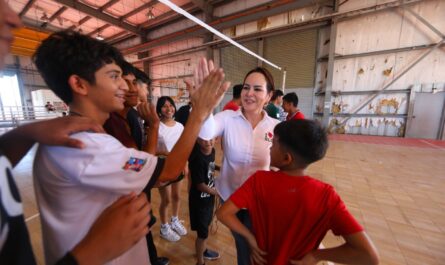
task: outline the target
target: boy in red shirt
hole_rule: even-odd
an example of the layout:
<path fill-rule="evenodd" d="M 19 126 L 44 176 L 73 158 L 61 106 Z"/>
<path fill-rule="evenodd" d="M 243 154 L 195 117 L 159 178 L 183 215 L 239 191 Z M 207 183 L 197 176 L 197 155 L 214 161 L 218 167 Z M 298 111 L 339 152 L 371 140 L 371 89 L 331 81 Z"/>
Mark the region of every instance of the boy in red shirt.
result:
<path fill-rule="evenodd" d="M 287 120 L 292 120 L 305 119 L 304 115 L 298 108 L 299 99 L 296 93 L 292 92 L 285 95 L 282 100 L 283 100 L 282 106 L 284 111 L 288 113 L 286 119 Z"/>
<path fill-rule="evenodd" d="M 300 265 L 316 264 L 320 261 L 330 261 L 349 264 L 378 264 L 378 254 L 371 241 L 358 223 L 346 208 L 343 202 L 332 186 L 307 176 L 304 172 L 308 165 L 323 158 L 328 146 L 326 131 L 317 122 L 308 120 L 293 120 L 280 123 L 275 128 L 273 142 L 270 152 L 271 166 L 279 168 L 278 172 L 268 171 L 258 171 L 247 180 L 223 205 L 217 212 L 218 219 L 232 230 L 244 236 L 250 245 L 253 264 L 268 264 L 281 265 L 296 264 Z M 330 229 L 334 234 L 341 235 L 347 243 L 337 247 L 326 249 L 318 249 L 320 243 Z M 236 217 L 236 213 L 243 208 L 248 209 L 252 221 L 253 231 L 248 230 Z"/>

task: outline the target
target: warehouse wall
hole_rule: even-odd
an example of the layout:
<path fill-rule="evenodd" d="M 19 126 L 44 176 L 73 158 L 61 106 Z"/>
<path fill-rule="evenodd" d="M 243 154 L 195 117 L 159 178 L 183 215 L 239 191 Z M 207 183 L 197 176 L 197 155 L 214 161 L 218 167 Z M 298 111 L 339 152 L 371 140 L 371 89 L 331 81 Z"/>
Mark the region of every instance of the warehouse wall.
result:
<path fill-rule="evenodd" d="M 430 45 L 438 42 L 442 39 L 406 10 L 402 8 L 389 10 L 361 16 L 339 22 L 337 28 L 335 54 L 344 56 L 353 55 L 349 58 L 335 60 L 332 90 L 341 94 L 334 95 L 331 106 L 331 112 L 338 115 L 330 121 L 332 131 L 344 133 L 398 136 L 404 136 L 407 124 L 413 120 L 408 117 L 410 97 L 412 102 L 416 92 L 430 92 L 443 90 L 445 83 L 445 46 L 441 46 L 426 57 L 388 88 L 388 90 L 407 90 L 401 93 L 386 93 L 378 96 L 358 112 L 360 117 L 352 116 L 344 126 L 334 126 L 344 120 L 340 115 L 354 112 L 360 104 L 369 98 L 372 94 L 363 92 L 375 90 L 379 90 L 395 78 L 418 58 L 427 51 L 427 49 L 386 53 L 364 56 L 358 54 L 423 45 Z M 445 1 L 433 0 L 406 6 L 424 18 L 441 32 L 445 34 Z M 317 90 L 321 95 L 316 96 L 315 112 L 322 112 L 327 73 L 327 60 L 317 65 Z M 352 0 L 339 7 L 340 12 L 382 3 L 384 1 L 366 1 Z M 320 57 L 327 56 L 329 45 L 320 50 Z M 329 39 L 329 30 L 323 33 L 323 39 Z M 410 94 L 410 88 L 415 92 Z M 434 108 L 443 108 L 439 105 Z"/>

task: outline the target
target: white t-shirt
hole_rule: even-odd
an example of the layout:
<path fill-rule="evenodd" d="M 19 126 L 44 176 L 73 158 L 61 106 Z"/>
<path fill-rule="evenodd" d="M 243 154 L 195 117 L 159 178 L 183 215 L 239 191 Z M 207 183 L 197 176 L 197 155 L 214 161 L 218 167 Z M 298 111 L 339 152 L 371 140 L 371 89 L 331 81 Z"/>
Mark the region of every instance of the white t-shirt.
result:
<path fill-rule="evenodd" d="M 34 163 L 34 183 L 41 216 L 43 241 L 45 250 L 46 264 L 53 264 L 76 245 L 87 233 L 94 221 L 103 210 L 122 195 L 132 192 L 140 193 L 147 185 L 151 178 L 157 178 L 159 169 L 156 168 L 158 157 L 133 149 L 124 147 L 121 143 L 110 135 L 85 132 L 81 132 L 71 136 L 80 140 L 85 144 L 85 148 L 79 149 L 56 146 L 39 146 Z M 116 259 L 106 264 L 130 264 L 145 265 L 150 264 L 145 237 L 143 238 L 129 250 Z"/>
<path fill-rule="evenodd" d="M 214 124 L 215 132 L 214 136 L 222 136 L 223 148 L 224 152 L 223 163 L 220 176 L 215 181 L 217 191 L 223 200 L 227 200 L 233 192 L 237 189 L 254 173 L 258 170 L 269 170 L 270 166 L 270 148 L 272 144 L 273 132 L 274 128 L 280 121 L 269 117 L 265 111 L 263 111 L 263 118 L 254 129 L 242 113 L 241 108 L 237 111 L 227 110 L 217 113 L 214 117 Z M 205 124 L 212 124 L 211 115 Z M 202 130 L 204 130 L 206 125 L 204 125 Z"/>
<path fill-rule="evenodd" d="M 159 128 L 158 143 L 157 148 L 157 152 L 165 152 L 169 153 L 178 140 L 182 133 L 184 129 L 184 126 L 180 123 L 175 121 L 175 125 L 171 127 L 166 125 L 165 124 L 161 122 Z"/>

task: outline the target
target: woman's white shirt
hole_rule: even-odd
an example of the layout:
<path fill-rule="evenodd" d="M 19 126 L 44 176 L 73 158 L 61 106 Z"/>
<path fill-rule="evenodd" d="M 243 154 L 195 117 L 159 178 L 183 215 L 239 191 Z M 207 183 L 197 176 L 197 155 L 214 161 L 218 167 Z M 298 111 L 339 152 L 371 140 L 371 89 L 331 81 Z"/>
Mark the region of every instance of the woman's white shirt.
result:
<path fill-rule="evenodd" d="M 227 200 L 233 192 L 237 189 L 254 173 L 258 170 L 269 170 L 270 166 L 270 148 L 272 144 L 273 132 L 274 128 L 280 121 L 269 117 L 265 111 L 263 111 L 263 118 L 254 129 L 240 110 L 236 111 L 228 110 L 219 113 L 214 116 L 214 120 L 215 136 L 222 136 L 223 148 L 224 152 L 223 163 L 220 176 L 215 181 L 217 191 L 223 200 Z"/>

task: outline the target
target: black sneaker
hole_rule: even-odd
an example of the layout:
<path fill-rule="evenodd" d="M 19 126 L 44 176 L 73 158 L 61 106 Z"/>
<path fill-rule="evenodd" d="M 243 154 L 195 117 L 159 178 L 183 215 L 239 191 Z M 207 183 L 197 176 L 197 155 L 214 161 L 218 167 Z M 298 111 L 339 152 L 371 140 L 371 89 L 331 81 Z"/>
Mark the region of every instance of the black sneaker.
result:
<path fill-rule="evenodd" d="M 218 252 L 208 249 L 206 249 L 203 254 L 203 258 L 209 260 L 215 260 L 220 258 L 220 254 Z"/>
<path fill-rule="evenodd" d="M 169 259 L 166 257 L 158 257 L 157 261 L 155 265 L 168 265 L 169 263 Z"/>

